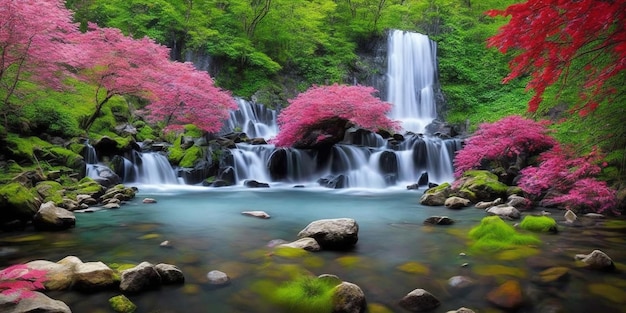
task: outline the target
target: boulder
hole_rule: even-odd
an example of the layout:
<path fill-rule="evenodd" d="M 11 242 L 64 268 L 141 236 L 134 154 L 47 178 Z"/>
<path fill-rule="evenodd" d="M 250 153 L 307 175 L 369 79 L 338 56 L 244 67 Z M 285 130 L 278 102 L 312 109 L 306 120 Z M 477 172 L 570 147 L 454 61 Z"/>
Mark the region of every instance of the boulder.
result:
<path fill-rule="evenodd" d="M 138 293 L 143 291 L 159 289 L 162 283 L 161 277 L 153 265 L 147 262 L 143 262 L 134 267 L 121 272 L 120 290 L 125 293 Z"/>
<path fill-rule="evenodd" d="M 463 173 L 462 177 L 459 178 L 455 184 L 455 188 L 453 188 L 453 192 L 460 196 L 471 200 L 472 202 L 487 201 L 498 198 L 505 198 L 507 195 L 508 186 L 498 180 L 498 176 L 488 171 L 482 170 L 471 170 Z"/>
<path fill-rule="evenodd" d="M 365 312 L 367 306 L 364 292 L 362 291 L 360 287 L 352 283 L 346 282 L 342 282 L 334 288 L 333 293 L 333 308 L 332 313 L 360 313 Z"/>
<path fill-rule="evenodd" d="M 281 244 L 277 246 L 280 247 L 298 248 L 303 249 L 307 251 L 315 252 L 321 250 L 321 248 L 317 241 L 314 238 L 306 237 L 293 242 Z"/>
<path fill-rule="evenodd" d="M 245 180 L 243 185 L 249 188 L 268 188 L 270 187 L 268 183 L 260 182 L 259 182 L 255 180 Z"/>
<path fill-rule="evenodd" d="M 502 198 L 498 198 L 492 201 L 481 201 L 475 204 L 476 209 L 480 209 L 484 210 L 490 207 L 502 204 Z"/>
<path fill-rule="evenodd" d="M 530 208 L 532 204 L 530 200 L 520 196 L 516 195 L 510 195 L 507 200 L 507 205 L 514 207 L 519 210 L 525 210 Z"/>
<path fill-rule="evenodd" d="M 161 278 L 161 282 L 165 285 L 176 284 L 180 284 L 184 283 L 185 279 L 183 272 L 176 266 L 170 264 L 160 263 L 155 266 L 155 268 Z"/>
<path fill-rule="evenodd" d="M 420 312 L 432 310 L 440 305 L 440 301 L 430 293 L 423 289 L 415 289 L 402 298 L 399 303 L 401 307 L 409 311 L 414 312 Z"/>
<path fill-rule="evenodd" d="M 454 196 L 447 198 L 444 203 L 445 206 L 450 209 L 460 209 L 466 207 L 470 204 L 470 200 L 463 198 L 455 196 Z"/>
<path fill-rule="evenodd" d="M 615 266 L 611 258 L 603 252 L 599 250 L 595 250 L 587 255 L 583 254 L 579 254 L 575 255 L 575 259 L 579 260 L 588 265 L 588 267 L 592 269 L 610 271 L 615 269 Z"/>
<path fill-rule="evenodd" d="M 46 313 L 71 313 L 70 308 L 62 301 L 52 299 L 40 292 L 29 292 L 29 296 L 23 298 L 19 301 L 16 302 L 14 296 L 10 295 L 0 294 L 0 311 L 4 313 L 27 313 L 31 312 Z"/>
<path fill-rule="evenodd" d="M 348 249 L 353 247 L 358 241 L 358 233 L 359 227 L 357 223 L 354 219 L 346 218 L 339 218 L 335 219 L 325 219 L 312 222 L 297 234 L 299 238 L 310 237 L 315 239 L 323 249 Z"/>
<path fill-rule="evenodd" d="M 46 289 L 50 291 L 57 290 L 68 290 L 71 286 L 73 282 L 75 265 L 71 263 L 61 264 L 45 260 L 37 260 L 26 263 L 29 268 L 39 270 L 44 270 L 46 273 L 46 279 L 43 283 Z"/>
<path fill-rule="evenodd" d="M 496 215 L 502 218 L 509 219 L 518 219 L 521 217 L 521 213 L 515 208 L 514 207 L 504 204 L 502 205 L 494 206 L 487 209 L 486 213 L 490 215 Z"/>
<path fill-rule="evenodd" d="M 65 230 L 74 227 L 76 222 L 75 214 L 65 209 L 57 207 L 52 200 L 41 205 L 40 208 L 33 218 L 33 225 L 38 230 L 54 231 L 61 230 Z"/>
<path fill-rule="evenodd" d="M 451 186 L 448 182 L 440 185 L 426 190 L 419 200 L 420 204 L 430 206 L 440 206 L 444 205 L 446 200 L 449 196 L 451 192 Z"/>
<path fill-rule="evenodd" d="M 82 263 L 83 262 L 76 264 L 75 273 L 75 277 L 73 289 L 85 292 L 93 292 L 111 289 L 117 285 L 115 272 L 102 262 L 92 262 Z M 59 261 L 60 264 L 71 263 L 75 262 L 72 258 L 62 263 L 66 259 Z"/>
<path fill-rule="evenodd" d="M 566 222 L 571 224 L 575 222 L 577 220 L 577 216 L 576 215 L 573 211 L 569 210 L 567 210 L 564 215 L 565 220 Z"/>
<path fill-rule="evenodd" d="M 224 285 L 229 283 L 230 279 L 227 274 L 218 270 L 213 270 L 206 274 L 208 279 L 209 284 L 216 285 Z"/>

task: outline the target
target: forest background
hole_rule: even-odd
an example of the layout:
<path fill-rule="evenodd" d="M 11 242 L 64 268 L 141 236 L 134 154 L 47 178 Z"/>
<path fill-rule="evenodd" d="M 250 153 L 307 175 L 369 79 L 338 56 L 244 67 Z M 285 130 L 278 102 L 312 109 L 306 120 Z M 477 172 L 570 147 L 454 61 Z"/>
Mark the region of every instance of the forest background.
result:
<path fill-rule="evenodd" d="M 351 83 L 356 73 L 368 72 L 359 54 L 372 48 L 371 43 L 381 39 L 389 29 L 400 29 L 424 33 L 437 42 L 440 82 L 447 102 L 441 116 L 449 123 L 468 126 L 470 132 L 483 122 L 493 122 L 508 115 L 517 114 L 536 119 L 550 119 L 557 139 L 563 144 L 570 145 L 581 155 L 597 150 L 604 153 L 602 178 L 620 190 L 625 182 L 626 127 L 622 121 L 624 114 L 624 74 L 610 81 L 619 92 L 610 105 L 600 105 L 590 114 L 582 116 L 571 110 L 581 103 L 579 92 L 583 82 L 582 76 L 570 75 L 567 81 L 561 80 L 544 91 L 544 100 L 535 112 L 528 113 L 528 104 L 534 93 L 524 90 L 531 77 L 523 75 L 502 85 L 502 81 L 510 72 L 509 63 L 515 55 L 514 51 L 504 54 L 486 45 L 487 39 L 495 35 L 500 27 L 508 22 L 508 18 L 487 16 L 485 12 L 492 9 L 503 9 L 520 1 L 422 0 L 249 0 L 67 0 L 65 6 L 75 12 L 74 19 L 86 30 L 88 20 L 102 27 L 114 27 L 135 38 L 149 37 L 171 49 L 171 59 L 183 61 L 191 60 L 215 79 L 216 85 L 239 97 L 252 98 L 274 108 L 284 107 L 288 101 L 314 84 Z M 4 89 L 0 89 L 1 99 L 7 99 L 3 104 L 4 132 L 35 135 L 41 133 L 66 137 L 82 135 L 80 120 L 94 110 L 86 105 L 92 103 L 94 85 L 76 81 L 72 93 L 53 91 L 26 80 L 21 82 L 11 100 Z M 126 114 L 145 105 L 142 99 L 134 97 L 113 97 L 92 129 L 93 133 L 105 134 L 116 126 L 115 116 Z M 138 140 L 158 136 L 158 124 L 143 128 Z M 8 104 L 18 98 L 21 104 L 18 109 Z M 572 65 L 573 72 L 585 66 L 581 63 Z"/>

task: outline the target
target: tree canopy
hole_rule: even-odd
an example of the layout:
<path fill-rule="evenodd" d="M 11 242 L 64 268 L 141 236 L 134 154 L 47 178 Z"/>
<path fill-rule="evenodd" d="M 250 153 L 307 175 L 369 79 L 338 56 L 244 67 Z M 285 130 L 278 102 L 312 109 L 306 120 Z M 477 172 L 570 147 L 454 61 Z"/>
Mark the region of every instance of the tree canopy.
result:
<path fill-rule="evenodd" d="M 512 5 L 504 10 L 491 10 L 486 13 L 492 16 L 510 16 L 510 21 L 494 36 L 489 39 L 488 44 L 504 53 L 511 51 L 514 55 L 510 63 L 511 71 L 503 82 L 528 74 L 530 78 L 527 88 L 535 92 L 528 106 L 529 111 L 535 112 L 542 101 L 544 93 L 548 87 L 559 82 L 564 85 L 573 85 L 579 87 L 581 102 L 576 108 L 582 116 L 594 110 L 603 101 L 610 102 L 625 93 L 624 84 L 626 64 L 626 29 L 624 25 L 626 18 L 626 1 L 598 0 L 568 1 L 554 0 L 529 0 L 522 3 Z"/>

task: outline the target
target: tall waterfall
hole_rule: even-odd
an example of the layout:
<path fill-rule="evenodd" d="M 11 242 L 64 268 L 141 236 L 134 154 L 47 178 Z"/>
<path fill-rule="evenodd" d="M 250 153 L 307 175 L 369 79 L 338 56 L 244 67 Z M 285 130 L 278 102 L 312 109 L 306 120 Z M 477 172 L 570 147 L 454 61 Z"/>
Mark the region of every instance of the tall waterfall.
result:
<path fill-rule="evenodd" d="M 423 34 L 394 30 L 389 34 L 388 43 L 388 101 L 394 105 L 389 116 L 393 119 L 401 121 L 404 130 L 419 133 L 425 133 L 425 127 L 437 117 L 436 106 L 433 90 L 436 76 L 436 44 Z"/>

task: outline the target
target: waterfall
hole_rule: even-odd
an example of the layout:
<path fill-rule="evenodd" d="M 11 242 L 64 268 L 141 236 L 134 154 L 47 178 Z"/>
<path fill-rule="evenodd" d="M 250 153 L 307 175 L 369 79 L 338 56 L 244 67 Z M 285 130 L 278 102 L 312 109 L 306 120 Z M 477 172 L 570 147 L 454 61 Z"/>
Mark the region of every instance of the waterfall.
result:
<path fill-rule="evenodd" d="M 137 157 L 141 159 L 129 164 L 135 164 L 137 175 L 137 183 L 148 184 L 179 184 L 179 181 L 166 156 L 160 153 L 152 152 L 148 153 L 143 153 Z M 125 161 L 125 169 L 127 163 Z"/>
<path fill-rule="evenodd" d="M 400 121 L 403 128 L 407 133 L 386 139 L 375 133 L 356 128 L 347 129 L 343 141 L 326 151 L 277 148 L 270 144 L 258 145 L 238 143 L 236 149 L 231 149 L 233 167 L 237 184 L 242 184 L 244 180 L 251 179 L 271 183 L 285 183 L 310 184 L 315 182 L 330 188 L 379 188 L 413 185 L 426 173 L 429 181 L 437 183 L 453 181 L 453 170 L 452 161 L 455 153 L 460 147 L 460 141 L 455 139 L 442 139 L 430 136 L 425 128 L 437 118 L 435 94 L 438 90 L 437 79 L 436 44 L 425 35 L 395 30 L 389 33 L 388 46 L 387 101 L 394 105 L 389 117 Z M 237 99 L 240 108 L 232 113 L 224 132 L 245 132 L 248 138 L 261 137 L 268 139 L 273 138 L 278 131 L 276 123 L 276 112 L 253 102 Z"/>
<path fill-rule="evenodd" d="M 389 117 L 400 121 L 404 130 L 424 134 L 426 126 L 432 122 L 437 116 L 435 99 L 433 90 L 436 79 L 436 44 L 425 35 L 397 30 L 393 30 L 389 35 L 388 42 L 388 101 L 394 105 Z"/>

